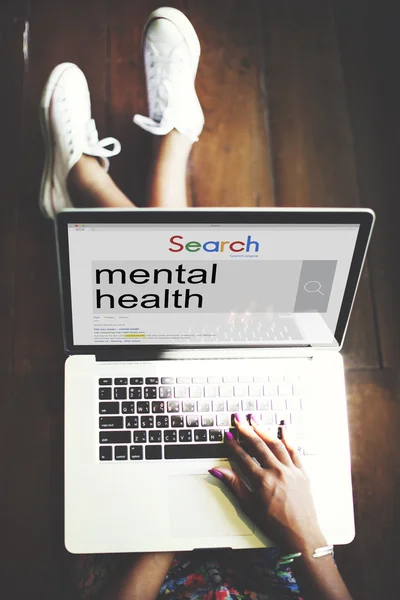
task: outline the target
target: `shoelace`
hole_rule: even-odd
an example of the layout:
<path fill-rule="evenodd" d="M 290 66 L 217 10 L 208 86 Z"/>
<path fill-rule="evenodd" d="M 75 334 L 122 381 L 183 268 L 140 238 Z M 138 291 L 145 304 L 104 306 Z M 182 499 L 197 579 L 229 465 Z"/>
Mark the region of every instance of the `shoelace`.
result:
<path fill-rule="evenodd" d="M 121 145 L 119 141 L 113 137 L 109 137 L 99 140 L 98 132 L 95 123 L 94 119 L 90 119 L 86 125 L 86 129 L 88 148 L 91 154 L 95 156 L 99 156 L 105 158 L 111 157 L 117 155 L 121 150 Z M 108 146 L 112 146 L 112 149 L 107 149 Z"/>

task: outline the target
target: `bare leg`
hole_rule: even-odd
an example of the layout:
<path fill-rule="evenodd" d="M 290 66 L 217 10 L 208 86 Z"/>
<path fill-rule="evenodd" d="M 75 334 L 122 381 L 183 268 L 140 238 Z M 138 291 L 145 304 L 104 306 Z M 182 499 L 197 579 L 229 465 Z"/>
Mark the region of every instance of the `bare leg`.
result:
<path fill-rule="evenodd" d="M 68 189 L 73 203 L 75 207 L 100 208 L 132 208 L 135 206 L 116 185 L 94 156 L 83 155 L 71 170 L 68 177 Z"/>

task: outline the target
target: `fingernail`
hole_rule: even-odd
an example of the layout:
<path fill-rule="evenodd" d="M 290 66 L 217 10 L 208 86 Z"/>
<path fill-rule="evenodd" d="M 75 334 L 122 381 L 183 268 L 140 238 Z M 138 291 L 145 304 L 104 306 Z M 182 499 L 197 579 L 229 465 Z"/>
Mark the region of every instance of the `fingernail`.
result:
<path fill-rule="evenodd" d="M 278 430 L 277 436 L 280 441 L 282 438 L 282 427 L 280 426 L 279 425 Z"/>
<path fill-rule="evenodd" d="M 222 480 L 223 478 L 223 474 L 221 472 L 214 468 L 213 468 L 208 471 L 208 472 L 213 476 L 217 478 Z"/>
<path fill-rule="evenodd" d="M 280 423 L 281 426 L 285 426 L 285 420 L 281 420 Z"/>
<path fill-rule="evenodd" d="M 225 438 L 229 440 L 233 440 L 234 438 L 234 436 L 228 431 L 226 431 L 225 434 Z"/>
<path fill-rule="evenodd" d="M 260 425 L 260 422 L 259 421 L 254 414 L 251 414 L 251 419 L 258 425 Z"/>
<path fill-rule="evenodd" d="M 243 423 L 244 421 L 243 417 L 238 413 L 235 413 L 235 419 L 239 422 Z"/>

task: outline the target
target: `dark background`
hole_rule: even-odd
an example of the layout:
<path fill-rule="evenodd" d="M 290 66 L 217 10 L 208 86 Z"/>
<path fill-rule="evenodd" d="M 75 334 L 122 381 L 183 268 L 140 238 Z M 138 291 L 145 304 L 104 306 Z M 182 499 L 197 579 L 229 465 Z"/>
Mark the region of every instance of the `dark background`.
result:
<path fill-rule="evenodd" d="M 352 455 L 357 538 L 350 545 L 336 548 L 337 563 L 356 600 L 398 598 L 397 554 L 399 547 L 400 453 L 397 446 L 400 427 L 398 283 L 399 235 L 399 26 L 388 2 L 353 0 L 217 0 L 184 0 L 171 3 L 190 16 L 203 47 L 196 87 L 207 119 L 205 129 L 192 154 L 189 171 L 191 198 L 194 206 L 280 206 L 371 207 L 376 211 L 377 221 L 344 346 Z M 143 205 L 151 137 L 130 122 L 135 112 L 147 113 L 141 52 L 141 33 L 147 14 L 159 4 L 142 0 L 18 0 L 1 4 L 0 15 L 1 130 L 0 157 L 0 337 L 0 429 L 1 591 L 7 599 L 71 598 L 64 570 L 69 557 L 63 548 L 63 351 L 52 224 L 41 217 L 37 202 L 43 156 L 38 117 L 39 94 L 52 68 L 61 61 L 77 62 L 87 76 L 92 95 L 92 105 L 100 136 L 111 135 L 122 141 L 123 153 L 112 160 L 111 175 L 131 198 Z"/>

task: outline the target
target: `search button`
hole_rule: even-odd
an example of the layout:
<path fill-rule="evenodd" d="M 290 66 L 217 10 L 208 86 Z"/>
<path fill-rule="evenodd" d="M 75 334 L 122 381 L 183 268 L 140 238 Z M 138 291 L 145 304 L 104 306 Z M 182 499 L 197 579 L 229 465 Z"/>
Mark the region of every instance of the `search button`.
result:
<path fill-rule="evenodd" d="M 322 295 L 324 295 L 322 291 L 321 290 L 321 283 L 317 281 L 308 281 L 304 286 L 304 290 L 310 293 L 314 293 L 317 292 L 321 294 Z"/>

